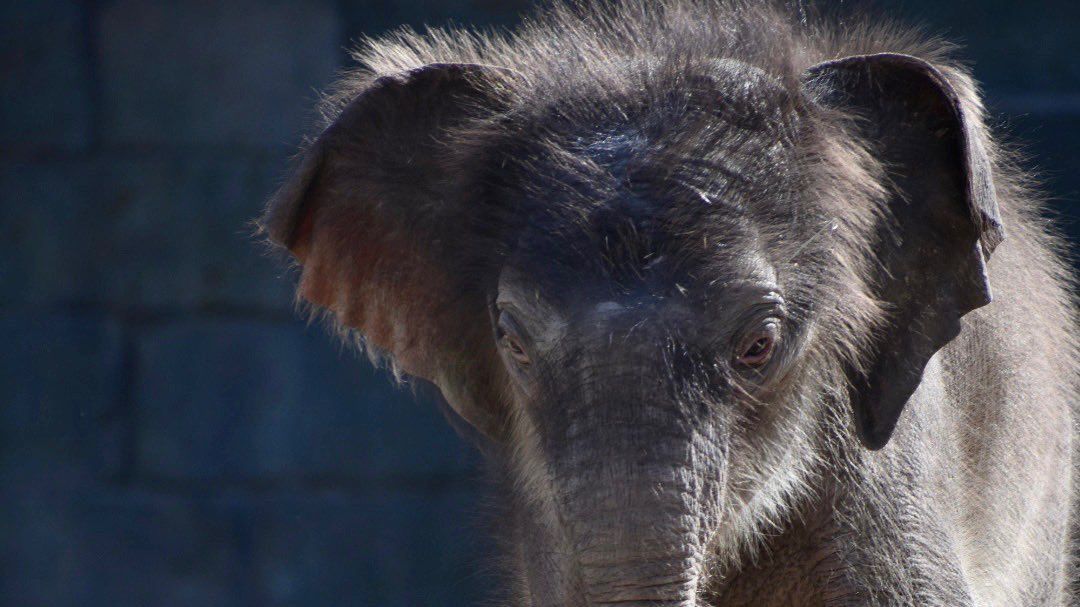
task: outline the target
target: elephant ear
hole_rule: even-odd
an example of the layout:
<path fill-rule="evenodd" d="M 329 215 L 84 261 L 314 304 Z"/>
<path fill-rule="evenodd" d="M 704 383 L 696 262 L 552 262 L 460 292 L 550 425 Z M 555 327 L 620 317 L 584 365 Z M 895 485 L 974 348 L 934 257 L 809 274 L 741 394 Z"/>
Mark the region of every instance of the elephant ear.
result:
<path fill-rule="evenodd" d="M 471 234 L 476 208 L 465 200 L 460 143 L 451 142 L 450 129 L 497 113 L 505 103 L 500 84 L 513 75 L 499 68 L 470 64 L 435 64 L 376 79 L 354 98 L 308 149 L 297 169 L 269 202 L 259 225 L 272 242 L 288 249 L 302 265 L 299 296 L 333 313 L 339 322 L 362 333 L 366 346 L 388 356 L 399 371 L 435 383 L 453 410 L 487 436 L 495 436 L 499 414 L 491 409 L 495 387 L 496 357 L 485 297 L 476 286 L 484 278 L 475 276 L 477 248 Z"/>
<path fill-rule="evenodd" d="M 804 84 L 811 98 L 819 104 L 856 117 L 856 131 L 887 170 L 888 210 L 893 220 L 883 229 L 878 247 L 881 278 L 874 293 L 891 309 L 888 325 L 875 341 L 864 370 L 850 372 L 851 400 L 858 437 L 870 449 L 882 448 L 889 440 L 904 406 L 918 386 L 930 357 L 961 332 L 961 316 L 992 301 L 985 262 L 1004 237 L 995 192 L 988 135 L 982 123 L 980 103 L 965 76 L 955 76 L 952 81 L 927 61 L 901 54 L 879 54 L 850 57 L 813 66 L 804 75 Z"/>

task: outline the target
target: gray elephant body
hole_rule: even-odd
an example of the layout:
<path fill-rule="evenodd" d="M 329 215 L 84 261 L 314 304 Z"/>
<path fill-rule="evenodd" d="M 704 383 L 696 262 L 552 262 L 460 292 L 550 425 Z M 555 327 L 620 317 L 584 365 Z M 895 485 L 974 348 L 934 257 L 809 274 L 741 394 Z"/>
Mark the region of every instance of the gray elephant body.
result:
<path fill-rule="evenodd" d="M 794 18 L 779 7 L 759 3 L 643 0 L 588 8 L 554 8 L 512 36 L 488 38 L 453 32 L 375 40 L 357 54 L 364 67 L 344 79 L 323 107 L 328 123 L 260 221 L 266 233 L 302 263 L 300 294 L 400 373 L 434 382 L 455 413 L 474 428 L 504 477 L 510 604 L 538 607 L 620 605 L 1064 605 L 1069 599 L 1074 418 L 1078 381 L 1077 330 L 1071 278 L 1024 175 L 988 133 L 976 87 L 943 46 L 895 28 Z"/>

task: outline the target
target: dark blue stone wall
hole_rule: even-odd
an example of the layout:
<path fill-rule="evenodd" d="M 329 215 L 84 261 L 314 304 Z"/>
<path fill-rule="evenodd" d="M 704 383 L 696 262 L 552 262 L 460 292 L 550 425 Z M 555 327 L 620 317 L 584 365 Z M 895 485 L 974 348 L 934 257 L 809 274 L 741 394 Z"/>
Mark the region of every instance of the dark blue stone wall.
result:
<path fill-rule="evenodd" d="M 450 428 L 430 399 L 415 398 L 293 310 L 290 278 L 250 240 L 248 223 L 282 178 L 288 159 L 308 125 L 317 93 L 345 63 L 348 41 L 404 24 L 470 23 L 482 26 L 513 23 L 526 0 L 202 0 L 175 2 L 160 0 L 9 0 L 0 4 L 0 606 L 459 606 L 480 604 L 493 578 L 477 516 L 484 500 L 477 455 Z M 1080 178 L 1080 63 L 1080 3 L 1045 1 L 879 2 L 880 7 L 964 41 L 986 90 L 995 122 L 1024 141 L 1061 214 L 1075 219 Z"/>

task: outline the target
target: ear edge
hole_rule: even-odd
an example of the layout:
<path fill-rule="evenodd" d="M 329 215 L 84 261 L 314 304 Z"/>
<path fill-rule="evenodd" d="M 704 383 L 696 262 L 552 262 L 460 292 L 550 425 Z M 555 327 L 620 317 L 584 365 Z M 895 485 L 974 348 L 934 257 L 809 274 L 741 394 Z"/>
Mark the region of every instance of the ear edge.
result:
<path fill-rule="evenodd" d="M 257 221 L 258 230 L 274 245 L 287 250 L 303 261 L 306 245 L 301 238 L 303 232 L 302 227 L 308 201 L 324 159 L 323 146 L 320 141 L 316 141 L 303 154 L 299 165 L 292 171 L 287 180 L 269 199 L 262 215 Z"/>
<path fill-rule="evenodd" d="M 981 123 L 981 107 L 977 101 L 964 101 L 953 82 L 937 67 L 917 57 L 892 52 L 847 57 L 815 65 L 804 72 L 803 81 L 812 94 L 817 93 L 846 95 L 842 104 L 854 101 L 852 84 L 872 82 L 876 70 L 896 68 L 889 76 L 915 73 L 925 79 L 940 98 L 958 128 L 960 161 L 965 171 L 961 188 L 974 232 L 964 266 L 966 272 L 950 294 L 953 307 L 937 311 L 937 316 L 917 315 L 910 319 L 928 330 L 918 335 L 906 335 L 902 345 L 877 343 L 873 350 L 895 346 L 907 352 L 908 362 L 879 351 L 868 368 L 849 373 L 855 433 L 863 446 L 870 450 L 882 449 L 890 441 L 905 405 L 920 385 L 928 363 L 935 353 L 959 335 L 964 315 L 992 301 L 986 261 L 1005 237 L 993 181 L 993 167 L 989 137 Z M 844 72 L 855 74 L 850 81 L 845 80 Z M 955 291 L 956 286 L 966 286 L 967 290 Z M 962 78 L 959 86 L 970 85 Z M 817 86 L 830 87 L 814 91 Z"/>
<path fill-rule="evenodd" d="M 961 99 L 949 78 L 937 67 L 925 60 L 908 54 L 884 52 L 844 57 L 816 64 L 804 71 L 803 82 L 811 82 L 829 74 L 831 70 L 868 68 L 883 64 L 914 70 L 930 80 L 946 101 L 952 115 L 962 130 L 964 162 L 970 165 L 979 165 L 982 170 L 977 178 L 970 176 L 964 181 L 973 221 L 977 227 L 984 260 L 989 258 L 993 251 L 1006 238 L 1005 229 L 996 203 L 997 197 L 992 177 L 992 168 L 989 164 L 987 145 L 970 124 Z"/>
<path fill-rule="evenodd" d="M 337 117 L 301 155 L 300 163 L 290 173 L 285 182 L 269 199 L 256 223 L 259 233 L 265 235 L 272 244 L 286 249 L 302 260 L 306 247 L 304 240 L 304 217 L 313 210 L 308 208 L 310 195 L 326 158 L 330 141 L 347 128 L 361 108 L 374 95 L 384 94 L 392 90 L 416 84 L 420 79 L 474 78 L 498 74 L 510 79 L 525 80 L 521 73 L 509 68 L 479 63 L 455 63 L 437 62 L 400 72 L 377 77 L 340 111 Z"/>

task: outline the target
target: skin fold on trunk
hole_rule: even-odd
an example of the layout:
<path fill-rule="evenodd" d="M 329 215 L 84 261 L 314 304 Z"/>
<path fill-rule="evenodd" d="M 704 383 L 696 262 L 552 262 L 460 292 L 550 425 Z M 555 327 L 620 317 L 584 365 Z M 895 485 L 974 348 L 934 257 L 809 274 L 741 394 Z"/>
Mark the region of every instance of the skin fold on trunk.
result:
<path fill-rule="evenodd" d="M 557 490 L 552 504 L 567 558 L 575 579 L 567 580 L 569 596 L 577 595 L 583 605 L 695 606 L 705 560 L 704 547 L 720 504 L 725 466 L 720 454 L 726 452 L 716 412 L 707 407 L 679 407 L 672 387 L 678 383 L 673 376 L 657 382 L 655 368 L 668 368 L 662 357 L 624 351 L 618 355 L 626 360 L 626 373 L 606 373 L 599 379 L 573 382 L 574 387 L 554 397 L 555 405 L 538 414 L 536 421 L 547 444 L 544 452 L 558 454 L 548 462 Z M 585 363 L 578 377 L 596 377 Z M 614 355 L 608 350 L 585 358 L 595 360 Z"/>

